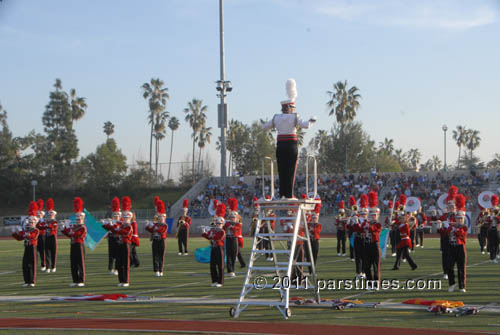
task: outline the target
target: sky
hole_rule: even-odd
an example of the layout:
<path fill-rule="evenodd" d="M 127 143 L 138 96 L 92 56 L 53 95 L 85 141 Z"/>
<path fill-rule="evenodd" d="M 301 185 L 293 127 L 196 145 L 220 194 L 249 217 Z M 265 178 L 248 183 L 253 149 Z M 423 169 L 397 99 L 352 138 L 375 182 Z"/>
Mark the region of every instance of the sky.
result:
<path fill-rule="evenodd" d="M 316 115 L 318 123 L 307 132 L 306 141 L 319 129 L 330 130 L 334 122 L 327 109 L 328 93 L 336 81 L 343 80 L 359 88 L 362 98 L 357 117 L 373 140 L 380 143 L 385 137 L 394 139 L 395 147 L 404 149 L 417 148 L 422 152 L 422 162 L 437 154 L 443 160 L 444 135 L 442 125 L 447 124 L 447 164 L 455 163 L 459 151 L 451 136 L 451 130 L 460 125 L 479 130 L 482 141 L 476 153 L 483 160 L 488 162 L 497 151 L 500 104 L 498 100 L 500 85 L 500 0 L 494 0 L 225 0 L 224 4 L 226 79 L 231 81 L 234 88 L 227 98 L 231 117 L 249 124 L 257 119 L 268 119 L 280 111 L 279 101 L 286 99 L 285 83 L 288 78 L 295 78 L 297 83 L 297 112 L 304 118 Z M 208 108 L 208 123 L 214 135 L 208 149 L 215 174 L 219 173 L 220 157 L 215 148 L 216 136 L 221 135 L 217 123 L 217 103 L 215 82 L 220 77 L 219 44 L 219 0 L 78 1 L 74 0 L 2 0 L 0 6 L 0 102 L 9 114 L 8 123 L 15 136 L 24 136 L 31 130 L 43 132 L 41 119 L 56 78 L 61 78 L 64 90 L 74 89 L 87 100 L 88 109 L 85 115 L 75 126 L 79 140 L 80 156 L 86 156 L 107 139 L 101 128 L 107 120 L 115 124 L 115 139 L 130 163 L 149 157 L 149 126 L 147 122 L 147 102 L 142 98 L 141 85 L 153 78 L 163 79 L 170 95 L 166 110 L 181 120 L 181 126 L 174 136 L 173 162 L 183 161 L 192 150 L 191 131 L 184 119 L 184 109 L 192 98 L 201 99 Z M 170 130 L 161 145 L 159 162 L 168 162 L 170 151 Z"/>

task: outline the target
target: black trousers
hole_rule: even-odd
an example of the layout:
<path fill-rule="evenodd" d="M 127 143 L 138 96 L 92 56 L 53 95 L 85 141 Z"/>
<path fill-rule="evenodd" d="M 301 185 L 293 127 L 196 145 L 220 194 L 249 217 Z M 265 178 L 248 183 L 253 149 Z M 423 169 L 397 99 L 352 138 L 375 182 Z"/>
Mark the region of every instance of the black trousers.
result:
<path fill-rule="evenodd" d="M 398 229 L 391 229 L 389 235 L 390 233 L 390 241 L 392 254 L 393 254 L 397 252 L 397 245 L 399 244 L 400 240 L 400 233 Z"/>
<path fill-rule="evenodd" d="M 421 246 L 424 246 L 424 230 L 422 229 L 418 229 L 420 230 L 417 230 L 416 242 Z"/>
<path fill-rule="evenodd" d="M 337 253 L 341 253 L 340 252 L 342 248 L 342 254 L 345 254 L 346 252 L 346 234 L 345 230 L 338 230 L 337 233 Z"/>
<path fill-rule="evenodd" d="M 71 243 L 70 252 L 70 258 L 72 278 L 74 283 L 85 283 L 85 248 L 83 243 Z"/>
<path fill-rule="evenodd" d="M 315 240 L 311 235 L 310 239 L 313 261 L 314 265 L 316 265 L 317 259 L 319 252 L 319 240 Z M 307 243 L 305 243 L 304 246 L 305 258 L 307 262 L 311 262 L 311 260 L 309 254 L 309 249 Z M 312 268 L 313 267 L 309 266 L 309 273 L 312 273 Z"/>
<path fill-rule="evenodd" d="M 481 252 L 483 252 L 485 249 L 487 245 L 487 236 L 488 228 L 483 225 L 482 227 L 481 225 L 480 231 L 478 235 L 478 239 L 480 247 Z"/>
<path fill-rule="evenodd" d="M 237 255 L 239 263 L 242 268 L 246 267 L 246 264 L 242 255 L 241 250 L 238 246 L 238 255 Z"/>
<path fill-rule="evenodd" d="M 48 235 L 46 236 L 45 247 L 45 251 L 46 267 L 52 269 L 56 268 L 57 254 L 57 236 L 53 235 Z"/>
<path fill-rule="evenodd" d="M 276 153 L 280 185 L 279 188 L 280 193 L 280 197 L 284 197 L 289 198 L 293 197 L 293 188 L 295 177 L 298 153 L 298 146 L 297 141 L 278 141 L 277 146 Z"/>
<path fill-rule="evenodd" d="M 459 288 L 461 289 L 465 288 L 466 278 L 466 267 L 467 255 L 465 245 L 449 245 L 448 278 L 450 286 L 455 284 L 454 266 L 457 264 L 457 272 L 458 276 Z"/>
<path fill-rule="evenodd" d="M 226 236 L 225 245 L 226 249 L 227 269 L 228 273 L 234 272 L 235 264 L 238 252 L 238 247 L 237 238 L 233 236 Z"/>
<path fill-rule="evenodd" d="M 211 250 L 210 259 L 210 268 L 212 283 L 216 283 L 223 284 L 224 280 L 224 247 L 220 246 L 212 246 Z"/>
<path fill-rule="evenodd" d="M 371 242 L 369 243 L 365 243 L 364 252 L 365 250 L 365 256 L 364 271 L 363 271 L 366 275 L 366 280 L 373 280 L 380 281 L 380 254 L 381 254 L 380 250 L 379 243 L 375 242 Z"/>
<path fill-rule="evenodd" d="M 188 253 L 188 230 L 186 229 L 180 229 L 178 233 L 178 245 L 179 253 Z"/>
<path fill-rule="evenodd" d="M 363 270 L 364 266 L 363 267 L 364 240 L 360 237 L 362 236 L 356 236 L 354 239 L 354 250 L 355 262 L 356 274 L 361 274 Z"/>
<path fill-rule="evenodd" d="M 410 232 L 410 238 L 412 245 L 411 250 L 413 251 L 415 247 L 415 243 L 416 233 L 415 229 L 411 229 Z"/>
<path fill-rule="evenodd" d="M 394 268 L 398 269 L 400 266 L 401 260 L 404 258 L 406 258 L 408 262 L 412 269 L 416 268 L 417 266 L 418 265 L 414 262 L 409 253 L 409 249 L 408 246 L 404 246 L 404 247 L 398 249 L 397 252 L 397 256 L 396 261 L 394 265 Z"/>
<path fill-rule="evenodd" d="M 130 246 L 130 264 L 134 266 L 135 267 L 139 267 L 140 265 L 139 258 L 136 250 L 137 246 L 135 243 L 131 243 Z"/>
<path fill-rule="evenodd" d="M 45 242 L 46 238 L 44 234 L 39 234 L 38 238 L 37 249 L 38 252 L 40 256 L 40 265 L 42 268 L 46 267 L 46 261 L 45 246 Z"/>
<path fill-rule="evenodd" d="M 118 246 L 117 268 L 118 272 L 118 278 L 120 283 L 129 283 L 130 263 L 130 243 L 119 243 Z"/>
<path fill-rule="evenodd" d="M 444 274 L 448 274 L 449 268 L 449 245 L 443 245 L 442 248 L 441 252 L 442 260 L 442 264 L 443 272 Z"/>
<path fill-rule="evenodd" d="M 350 259 L 353 260 L 354 258 L 354 247 L 352 243 L 351 242 L 351 237 L 353 233 L 350 230 L 348 233 L 349 245 Z"/>
<path fill-rule="evenodd" d="M 489 228 L 487 238 L 488 236 L 488 244 L 490 255 L 490 259 L 493 260 L 495 259 L 498 253 L 499 247 L 499 242 L 498 231 L 495 229 L 490 229 Z"/>
<path fill-rule="evenodd" d="M 153 271 L 156 272 L 163 272 L 164 265 L 165 245 L 165 239 L 153 239 L 152 244 L 153 266 Z"/>
<path fill-rule="evenodd" d="M 292 278 L 290 278 L 291 283 L 292 282 L 296 279 L 296 283 L 300 284 L 302 282 L 303 274 L 303 267 L 300 265 L 294 265 L 292 271 Z M 299 244 L 301 245 L 296 245 L 294 258 L 296 262 L 304 262 L 304 253 L 305 249 L 303 244 Z"/>
<path fill-rule="evenodd" d="M 108 269 L 109 271 L 114 270 L 116 269 L 117 253 L 118 245 L 116 239 L 113 235 L 109 234 L 108 237 Z"/>
<path fill-rule="evenodd" d="M 22 263 L 23 278 L 26 284 L 36 284 L 36 262 L 37 258 L 35 246 L 30 245 L 26 246 L 25 244 L 25 248 Z"/>

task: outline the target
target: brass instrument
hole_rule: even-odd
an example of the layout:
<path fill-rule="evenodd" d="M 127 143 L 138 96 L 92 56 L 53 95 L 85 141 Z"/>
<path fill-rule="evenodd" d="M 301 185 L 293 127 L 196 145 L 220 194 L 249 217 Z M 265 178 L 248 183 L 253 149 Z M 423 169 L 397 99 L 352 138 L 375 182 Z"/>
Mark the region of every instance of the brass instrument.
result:
<path fill-rule="evenodd" d="M 409 225 L 411 231 L 415 226 L 416 224 L 416 218 L 414 216 L 410 216 L 409 219 Z"/>

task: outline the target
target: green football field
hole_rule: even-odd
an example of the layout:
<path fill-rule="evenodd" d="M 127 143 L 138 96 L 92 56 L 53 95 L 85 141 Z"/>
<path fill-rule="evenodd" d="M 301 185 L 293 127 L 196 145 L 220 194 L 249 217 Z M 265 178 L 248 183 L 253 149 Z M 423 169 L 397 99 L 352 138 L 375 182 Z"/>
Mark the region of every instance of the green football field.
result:
<path fill-rule="evenodd" d="M 209 265 L 196 262 L 193 254 L 195 248 L 208 246 L 208 242 L 200 238 L 190 238 L 190 256 L 177 256 L 177 241 L 171 238 L 167 240 L 166 263 L 164 277 L 154 277 L 152 269 L 151 245 L 148 239 L 143 238 L 138 249 L 141 266 L 131 270 L 131 287 L 119 289 L 117 277 L 107 273 L 107 241 L 103 241 L 94 252 L 86 252 L 86 286 L 82 288 L 70 288 L 71 278 L 69 263 L 69 240 L 60 238 L 57 272 L 48 274 L 38 271 L 36 288 L 23 288 L 21 263 L 24 246 L 15 240 L 1 240 L 0 256 L 0 318 L 17 317 L 44 318 L 159 318 L 183 320 L 229 320 L 229 305 L 219 304 L 199 304 L 176 302 L 156 302 L 164 298 L 198 298 L 205 302 L 217 299 L 238 299 L 246 272 L 237 265 L 236 278 L 226 277 L 223 288 L 210 287 Z M 477 315 L 456 318 L 449 314 L 437 315 L 422 310 L 354 308 L 336 312 L 330 308 L 315 308 L 292 305 L 292 317 L 285 321 L 276 308 L 260 307 L 248 307 L 237 320 L 289 322 L 353 325 L 432 328 L 500 332 L 500 313 L 481 312 Z M 488 256 L 480 254 L 477 240 L 470 237 L 468 244 L 467 293 L 448 292 L 448 282 L 443 280 L 440 289 L 411 290 L 407 289 L 394 289 L 374 291 L 337 289 L 321 291 L 321 299 L 330 299 L 350 297 L 367 302 L 401 302 L 411 298 L 451 300 L 460 300 L 467 304 L 489 305 L 500 305 L 500 265 L 488 262 Z M 407 263 L 402 263 L 400 271 L 390 271 L 395 260 L 389 255 L 382 263 L 382 279 L 397 280 L 402 284 L 410 279 L 441 280 L 441 258 L 438 239 L 426 239 L 424 249 L 419 248 L 411 255 L 418 265 L 418 270 L 412 271 Z M 326 280 L 346 280 L 354 278 L 354 264 L 346 257 L 338 257 L 336 253 L 336 240 L 332 238 L 322 238 L 317 268 L 318 278 Z M 122 293 L 145 298 L 137 302 L 68 302 L 64 301 L 22 302 L 10 298 L 26 296 L 65 296 L 81 294 L 101 294 L 105 293 Z M 278 293 L 270 288 L 253 292 L 256 298 L 279 298 Z M 310 292 L 292 290 L 290 296 L 311 298 Z M 251 240 L 246 238 L 243 254 L 248 259 Z M 270 262 L 258 261 L 269 266 Z M 269 283 L 273 283 L 272 277 L 268 277 Z"/>

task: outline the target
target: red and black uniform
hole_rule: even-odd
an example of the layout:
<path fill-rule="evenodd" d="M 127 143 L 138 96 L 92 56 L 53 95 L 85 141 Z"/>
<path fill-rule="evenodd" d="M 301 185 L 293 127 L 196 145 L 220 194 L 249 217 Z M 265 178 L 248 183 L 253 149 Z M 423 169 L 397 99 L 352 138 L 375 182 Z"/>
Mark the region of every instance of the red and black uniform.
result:
<path fill-rule="evenodd" d="M 46 245 L 45 247 L 46 239 L 46 232 L 47 226 L 44 219 L 40 219 L 40 220 L 36 225 L 36 227 L 39 231 L 38 237 L 37 250 L 40 256 L 40 264 L 41 268 L 46 268 Z"/>
<path fill-rule="evenodd" d="M 45 231 L 46 236 L 45 245 L 45 249 L 46 265 L 47 269 L 56 269 L 57 253 L 57 244 L 58 222 L 55 220 L 48 220 L 45 225 L 47 227 Z"/>
<path fill-rule="evenodd" d="M 358 218 L 358 221 L 351 224 L 350 229 L 354 238 L 354 250 L 355 264 L 356 274 L 360 276 L 363 271 L 364 265 L 363 266 L 364 243 L 364 239 L 362 235 L 363 229 L 362 231 L 361 224 L 367 219 Z"/>
<path fill-rule="evenodd" d="M 386 224 L 390 227 L 389 238 L 390 238 L 391 250 L 392 254 L 395 254 L 397 251 L 397 246 L 399 243 L 401 239 L 399 231 L 399 226 L 400 222 L 397 216 L 395 215 L 394 214 L 392 219 L 388 217 L 386 219 Z"/>
<path fill-rule="evenodd" d="M 188 215 L 184 215 L 180 217 L 179 218 L 177 224 L 177 231 L 178 245 L 179 253 L 188 253 L 188 244 L 189 232 L 191 223 L 191 219 Z"/>
<path fill-rule="evenodd" d="M 320 241 L 320 234 L 322 230 L 322 225 L 318 222 L 310 222 L 312 223 L 308 223 L 309 232 L 309 236 L 311 245 L 313 261 L 316 266 L 317 258 L 319 253 Z M 306 255 L 307 262 L 308 261 L 310 261 L 309 257 L 309 253 L 307 250 Z M 313 268 L 309 267 L 310 273 L 312 273 L 312 269 Z"/>
<path fill-rule="evenodd" d="M 366 280 L 373 280 L 380 281 L 380 268 L 381 254 L 379 242 L 380 234 L 382 227 L 380 223 L 376 221 L 365 221 L 362 227 L 364 234 L 365 239 L 364 244 L 364 267 L 363 271 L 366 275 Z"/>
<path fill-rule="evenodd" d="M 346 240 L 347 220 L 345 216 L 346 215 L 340 216 L 340 215 L 336 217 L 336 221 L 335 223 L 336 227 L 337 245 L 337 254 L 341 253 L 341 249 L 344 256 L 346 252 Z M 352 251 L 351 254 L 352 256 Z"/>
<path fill-rule="evenodd" d="M 133 222 L 131 222 L 132 231 L 132 235 L 130 249 L 130 264 L 134 266 L 135 267 L 139 267 L 140 264 L 136 249 L 140 244 L 137 224 L 134 220 Z"/>
<path fill-rule="evenodd" d="M 450 286 L 455 284 L 454 265 L 457 264 L 457 270 L 459 285 L 459 289 L 465 289 L 466 281 L 466 265 L 467 261 L 466 240 L 468 229 L 465 225 L 457 226 L 453 224 L 449 226 L 446 230 L 449 235 L 448 272 L 448 278 Z"/>
<path fill-rule="evenodd" d="M 487 240 L 488 232 L 490 221 L 490 219 L 487 212 L 485 211 L 481 211 L 477 218 L 476 225 L 480 227 L 478 235 L 478 239 L 480 247 L 481 252 L 485 252 L 485 247 L 488 251 L 487 244 Z"/>
<path fill-rule="evenodd" d="M 113 231 L 117 237 L 118 251 L 117 256 L 117 262 L 118 278 L 120 283 L 124 284 L 129 283 L 130 265 L 130 246 L 132 242 L 133 229 L 131 225 L 123 224 L 122 225 L 113 227 Z"/>
<path fill-rule="evenodd" d="M 237 255 L 240 266 L 242 268 L 246 267 L 246 264 L 243 258 L 241 251 L 244 245 L 244 242 L 242 232 L 242 224 L 240 223 L 239 225 L 234 228 L 234 233 L 238 243 L 238 253 Z"/>
<path fill-rule="evenodd" d="M 410 236 L 411 242 L 412 244 L 411 249 L 413 252 L 416 244 L 416 230 L 419 223 L 418 219 L 415 216 L 415 221 L 413 225 L 413 226 L 410 227 Z"/>
<path fill-rule="evenodd" d="M 399 226 L 399 231 L 401 240 L 397 247 L 397 258 L 393 268 L 393 270 L 399 269 L 400 263 L 403 258 L 407 259 L 408 263 L 414 271 L 417 267 L 417 264 L 414 262 L 409 253 L 409 249 L 410 249 L 412 245 L 410 237 L 409 238 L 410 233 L 410 229 L 408 223 L 401 223 Z"/>
<path fill-rule="evenodd" d="M 113 271 L 117 269 L 118 246 L 117 241 L 117 237 L 113 231 L 113 228 L 116 224 L 117 226 L 121 225 L 121 224 L 120 220 L 115 223 L 109 223 L 103 224 L 103 228 L 107 230 L 108 230 L 108 269 L 109 271 Z"/>
<path fill-rule="evenodd" d="M 416 245 L 419 246 L 424 246 L 424 229 L 428 222 L 427 216 L 423 212 L 419 212 L 416 217 L 417 221 L 416 230 Z"/>
<path fill-rule="evenodd" d="M 164 268 L 165 244 L 165 239 L 167 238 L 168 228 L 167 224 L 156 223 L 150 226 L 146 226 L 146 230 L 152 234 L 152 244 L 153 266 L 153 271 L 162 273 Z"/>
<path fill-rule="evenodd" d="M 22 263 L 23 279 L 24 277 L 25 284 L 36 284 L 36 262 L 37 258 L 36 253 L 36 249 L 38 242 L 39 230 L 36 228 L 32 228 L 30 229 L 22 230 L 11 235 L 18 241 L 24 241 L 25 248 Z"/>
<path fill-rule="evenodd" d="M 72 225 L 71 227 L 67 227 L 61 232 L 65 235 L 71 239 L 70 254 L 70 258 L 72 278 L 74 283 L 85 283 L 85 252 L 84 241 L 87 233 L 87 229 L 85 225 L 81 224 L 82 225 Z"/>
<path fill-rule="evenodd" d="M 210 265 L 211 276 L 213 285 L 217 283 L 222 285 L 224 281 L 224 251 L 225 231 L 220 228 L 213 228 L 207 232 L 203 232 L 202 236 L 209 240 L 211 244 Z"/>
<path fill-rule="evenodd" d="M 444 274 L 448 275 L 449 269 L 449 244 L 450 246 L 449 239 L 449 234 L 447 231 L 448 227 L 456 222 L 454 213 L 444 213 L 439 219 L 442 223 L 442 227 L 437 230 L 440 235 L 440 246 L 442 258 L 442 266 Z M 435 221 L 434 219 L 433 217 L 433 221 Z"/>
<path fill-rule="evenodd" d="M 493 260 L 497 258 L 499 253 L 500 235 L 500 217 L 498 216 L 492 216 L 489 224 L 487 236 L 488 238 L 488 246 L 490 254 L 490 259 Z"/>
<path fill-rule="evenodd" d="M 226 259 L 228 273 L 234 272 L 236 258 L 238 253 L 238 241 L 236 235 L 238 231 L 241 232 L 241 223 L 237 222 L 226 221 L 225 225 L 223 227 L 225 234 Z"/>

